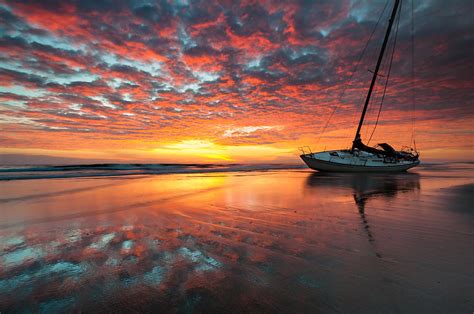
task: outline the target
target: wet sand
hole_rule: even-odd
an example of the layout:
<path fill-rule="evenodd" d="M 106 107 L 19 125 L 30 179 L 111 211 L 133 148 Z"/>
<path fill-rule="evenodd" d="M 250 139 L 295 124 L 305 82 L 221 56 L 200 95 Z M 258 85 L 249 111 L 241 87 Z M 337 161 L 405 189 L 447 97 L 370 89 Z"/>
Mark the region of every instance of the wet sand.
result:
<path fill-rule="evenodd" d="M 64 311 L 108 312 L 113 311 L 209 312 L 406 313 L 472 313 L 474 309 L 474 164 L 424 165 L 409 173 L 364 175 L 342 174 L 327 175 L 305 170 L 292 170 L 131 176 L 103 178 L 73 178 L 0 181 L 0 312 L 21 311 L 57 312 Z"/>

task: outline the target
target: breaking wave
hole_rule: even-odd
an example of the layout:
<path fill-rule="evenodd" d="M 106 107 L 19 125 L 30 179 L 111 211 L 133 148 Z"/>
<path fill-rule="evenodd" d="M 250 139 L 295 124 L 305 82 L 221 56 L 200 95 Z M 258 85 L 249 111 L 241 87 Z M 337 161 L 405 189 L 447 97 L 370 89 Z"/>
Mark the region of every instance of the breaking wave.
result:
<path fill-rule="evenodd" d="M 262 171 L 284 169 L 295 169 L 304 168 L 304 165 L 272 164 L 257 164 L 253 165 L 243 164 L 90 164 L 88 165 L 58 165 L 36 166 L 4 166 L 0 167 L 0 180 L 42 179 L 49 178 L 99 177 L 134 175 L 163 174 L 188 173 L 228 172 L 243 171 Z"/>

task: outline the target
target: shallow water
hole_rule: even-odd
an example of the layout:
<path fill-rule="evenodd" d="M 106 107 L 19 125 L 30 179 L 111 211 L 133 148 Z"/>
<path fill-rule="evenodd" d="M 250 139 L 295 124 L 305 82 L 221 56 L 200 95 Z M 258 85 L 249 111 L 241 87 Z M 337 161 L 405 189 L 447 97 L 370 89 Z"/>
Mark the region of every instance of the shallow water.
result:
<path fill-rule="evenodd" d="M 304 170 L 293 170 L 128 176 L 0 181 L 0 312 L 21 311 L 60 312 L 65 311 L 136 311 L 159 310 L 163 312 L 298 312 L 471 313 L 474 309 L 474 211 L 473 206 L 474 164 L 427 164 L 410 173 L 369 175 L 336 174 L 327 175 Z"/>

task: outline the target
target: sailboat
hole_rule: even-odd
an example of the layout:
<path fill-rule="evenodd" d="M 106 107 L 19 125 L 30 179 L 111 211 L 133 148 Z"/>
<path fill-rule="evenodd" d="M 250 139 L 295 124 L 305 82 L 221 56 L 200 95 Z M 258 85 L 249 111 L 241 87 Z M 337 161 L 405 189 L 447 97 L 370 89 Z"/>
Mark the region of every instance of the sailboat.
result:
<path fill-rule="evenodd" d="M 353 143 L 351 149 L 333 150 L 313 153 L 300 148 L 303 152 L 300 156 L 309 168 L 324 172 L 403 172 L 420 164 L 419 153 L 414 148 L 406 148 L 399 151 L 395 150 L 392 146 L 386 143 L 380 143 L 375 147 L 371 147 L 363 143 L 360 134 L 366 113 L 377 78 L 378 74 L 390 35 L 394 21 L 396 17 L 400 2 L 400 0 L 395 0 L 391 15 L 372 78 Z"/>

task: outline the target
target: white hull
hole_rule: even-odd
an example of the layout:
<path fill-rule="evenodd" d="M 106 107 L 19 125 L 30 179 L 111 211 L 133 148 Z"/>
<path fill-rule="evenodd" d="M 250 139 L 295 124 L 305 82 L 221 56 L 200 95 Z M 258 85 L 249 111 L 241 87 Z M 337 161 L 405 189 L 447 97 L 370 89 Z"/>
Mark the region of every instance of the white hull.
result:
<path fill-rule="evenodd" d="M 402 172 L 419 165 L 420 161 L 418 160 L 393 160 L 364 152 L 360 152 L 356 155 L 351 152 L 342 150 L 335 150 L 333 151 L 320 152 L 318 153 L 304 154 L 300 156 L 305 163 L 312 169 L 324 172 Z"/>

